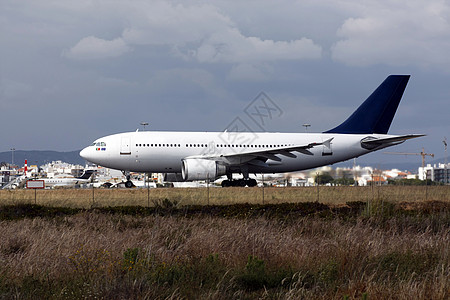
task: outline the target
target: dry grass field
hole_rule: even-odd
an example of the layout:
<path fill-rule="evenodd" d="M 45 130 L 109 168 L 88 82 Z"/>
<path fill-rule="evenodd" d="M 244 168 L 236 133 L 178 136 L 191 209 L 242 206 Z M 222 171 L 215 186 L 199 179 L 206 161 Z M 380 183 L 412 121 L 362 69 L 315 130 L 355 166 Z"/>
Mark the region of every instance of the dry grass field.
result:
<path fill-rule="evenodd" d="M 47 206 L 88 208 L 94 206 L 118 206 L 129 205 L 150 206 L 159 201 L 167 199 L 180 205 L 227 205 L 239 203 L 262 204 L 268 204 L 306 202 L 317 202 L 336 205 L 348 202 L 382 199 L 394 202 L 413 201 L 427 201 L 431 200 L 442 201 L 450 201 L 450 186 L 391 186 L 357 187 L 348 186 L 330 187 L 319 186 L 319 188 L 315 187 L 263 188 L 208 188 L 170 188 L 146 189 L 70 189 L 36 190 L 36 203 Z M 35 190 L 16 190 L 8 191 L 0 190 L 0 205 L 27 203 L 34 203 L 35 197 Z"/>
<path fill-rule="evenodd" d="M 23 204 L 34 202 L 34 191 L 0 192 L 0 299 L 450 299 L 450 203 L 448 187 L 385 187 L 378 188 L 321 187 L 319 191 L 319 203 L 313 203 L 317 198 L 317 188 L 264 188 L 265 205 L 261 205 L 263 189 L 210 189 L 210 204 L 222 204 L 218 206 L 207 206 L 207 189 L 155 189 L 150 191 L 150 204 L 158 207 L 144 208 L 148 205 L 147 190 L 94 190 L 95 205 L 92 209 L 92 190 L 61 190 L 37 191 L 37 205 Z"/>

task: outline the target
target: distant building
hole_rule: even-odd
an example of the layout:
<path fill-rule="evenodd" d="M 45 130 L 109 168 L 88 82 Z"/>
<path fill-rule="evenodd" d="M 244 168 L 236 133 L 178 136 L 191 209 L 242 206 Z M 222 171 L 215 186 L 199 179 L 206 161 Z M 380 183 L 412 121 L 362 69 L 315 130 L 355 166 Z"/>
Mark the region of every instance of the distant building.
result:
<path fill-rule="evenodd" d="M 420 180 L 425 180 L 425 179 L 433 181 L 445 183 L 449 183 L 450 181 L 450 163 L 447 164 L 447 165 L 439 163 L 438 165 L 434 164 L 433 166 L 429 163 L 425 168 L 419 167 L 418 171 L 418 175 Z"/>
<path fill-rule="evenodd" d="M 355 166 L 352 170 L 354 174 L 354 178 L 358 185 L 361 186 L 367 186 L 372 180 L 372 175 L 374 171 L 372 167 L 368 167 L 368 166 L 365 167 Z"/>
<path fill-rule="evenodd" d="M 53 161 L 41 166 L 42 171 L 47 174 L 47 178 L 52 178 L 60 176 L 80 176 L 84 168 L 83 166 L 79 165 L 75 165 L 68 163 L 60 161 Z"/>
<path fill-rule="evenodd" d="M 4 168 L 0 169 L 0 187 L 1 187 L 6 184 L 10 181 L 11 171 L 6 169 L 7 168 L 3 169 Z"/>
<path fill-rule="evenodd" d="M 394 179 L 392 180 L 401 179 L 407 179 L 408 177 L 408 176 L 412 175 L 411 173 L 407 171 L 402 171 L 397 169 L 393 169 L 391 170 L 387 170 L 383 172 L 387 179 Z"/>

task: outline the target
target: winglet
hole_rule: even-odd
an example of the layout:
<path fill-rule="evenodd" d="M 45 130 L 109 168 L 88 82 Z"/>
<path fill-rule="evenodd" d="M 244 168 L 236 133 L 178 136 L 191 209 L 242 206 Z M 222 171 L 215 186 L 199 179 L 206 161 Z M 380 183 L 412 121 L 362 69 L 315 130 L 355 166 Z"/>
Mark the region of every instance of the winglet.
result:
<path fill-rule="evenodd" d="M 411 75 L 389 75 L 383 82 L 359 107 L 348 119 L 338 126 L 324 133 L 362 134 L 370 134 L 374 133 L 383 134 L 387 134 L 400 101 L 409 79 Z"/>

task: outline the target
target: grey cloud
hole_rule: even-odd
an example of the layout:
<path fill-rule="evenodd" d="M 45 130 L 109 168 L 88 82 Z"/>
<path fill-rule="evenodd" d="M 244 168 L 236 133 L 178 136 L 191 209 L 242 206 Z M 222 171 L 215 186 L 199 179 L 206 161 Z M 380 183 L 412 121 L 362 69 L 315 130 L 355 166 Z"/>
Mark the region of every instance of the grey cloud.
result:
<path fill-rule="evenodd" d="M 203 94 L 209 96 L 206 98 L 226 100 L 228 93 L 216 82 L 214 74 L 203 69 L 197 68 L 190 69 L 176 68 L 168 69 L 157 73 L 148 80 L 147 87 L 154 93 L 162 93 L 166 95 L 175 93 L 184 98 L 188 97 L 193 94 Z M 172 88 L 176 86 L 176 91 Z"/>
<path fill-rule="evenodd" d="M 359 17 L 348 18 L 336 32 L 341 39 L 334 44 L 331 50 L 333 59 L 346 64 L 358 66 L 366 66 L 378 64 L 383 64 L 395 66 L 405 66 L 410 65 L 446 69 L 450 66 L 450 41 L 450 4 L 437 0 L 426 1 L 426 2 L 414 0 L 399 4 L 392 1 L 378 2 L 380 1 L 367 1 L 366 5 L 359 13 Z"/>
<path fill-rule="evenodd" d="M 15 124 L 2 133 L 2 145 L 7 148 L 74 150 L 102 135 L 136 129 L 142 120 L 150 121 L 152 129 L 171 130 L 221 130 L 237 116 L 242 116 L 244 107 L 261 91 L 266 92 L 285 112 L 281 118 L 266 128 L 270 131 L 303 131 L 301 124 L 309 122 L 315 130 L 328 129 L 344 120 L 389 73 L 406 73 L 412 76 L 393 127 L 406 129 L 417 128 L 439 142 L 449 131 L 446 110 L 448 97 L 450 38 L 448 1 L 351 0 L 251 1 L 153 0 L 57 0 L 3 0 L 0 12 L 0 108 L 4 124 Z M 407 145 L 416 145 L 419 151 L 423 142 L 419 139 Z M 36 130 L 36 136 L 31 136 L 30 129 Z"/>
<path fill-rule="evenodd" d="M 268 81 L 272 77 L 273 73 L 273 69 L 267 64 L 259 64 L 243 63 L 235 64 L 231 69 L 227 77 L 228 80 L 235 81 L 253 81 L 257 82 L 262 81 Z"/>
<path fill-rule="evenodd" d="M 75 46 L 68 50 L 63 52 L 63 56 L 70 58 L 77 59 L 99 59 L 115 57 L 121 56 L 123 54 L 131 51 L 131 47 L 127 46 L 122 38 L 118 38 L 110 41 L 94 37 L 95 36 L 89 36 L 79 41 Z"/>

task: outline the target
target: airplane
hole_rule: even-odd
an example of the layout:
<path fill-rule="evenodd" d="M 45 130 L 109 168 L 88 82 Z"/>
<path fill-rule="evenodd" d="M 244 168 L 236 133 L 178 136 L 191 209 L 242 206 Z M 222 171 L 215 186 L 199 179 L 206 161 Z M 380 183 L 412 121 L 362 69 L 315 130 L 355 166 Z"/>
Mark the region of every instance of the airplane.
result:
<path fill-rule="evenodd" d="M 340 125 L 322 133 L 227 132 L 188 132 L 140 131 L 114 134 L 97 139 L 92 144 L 81 151 L 80 156 L 86 160 L 105 167 L 121 170 L 127 177 L 125 187 L 132 187 L 129 172 L 166 173 L 166 178 L 175 181 L 215 180 L 225 175 L 227 179 L 221 182 L 222 187 L 237 186 L 257 186 L 256 180 L 250 178 L 249 174 L 266 173 L 284 173 L 314 168 L 343 161 L 373 152 L 388 147 L 400 144 L 409 139 L 425 136 L 423 134 L 389 135 L 388 131 L 409 79 L 411 75 L 390 75 L 381 84 L 359 107 L 354 113 Z M 233 179 L 233 173 L 242 173 L 243 179 Z"/>
<path fill-rule="evenodd" d="M 44 184 L 45 188 L 65 187 L 69 187 L 74 186 L 78 184 L 88 183 L 91 177 L 94 173 L 94 170 L 85 170 L 81 176 L 72 178 L 66 177 L 46 178 L 38 179 L 44 181 Z"/>

